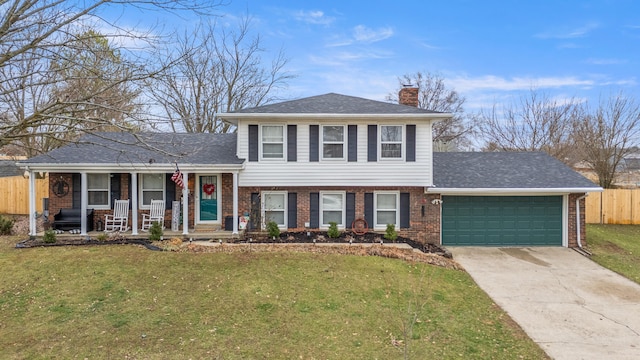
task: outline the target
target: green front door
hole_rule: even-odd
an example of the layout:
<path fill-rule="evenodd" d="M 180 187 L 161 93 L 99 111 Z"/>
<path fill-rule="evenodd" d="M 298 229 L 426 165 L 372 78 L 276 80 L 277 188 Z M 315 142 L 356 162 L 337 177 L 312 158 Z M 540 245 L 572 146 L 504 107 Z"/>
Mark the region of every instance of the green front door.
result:
<path fill-rule="evenodd" d="M 442 245 L 457 246 L 562 246 L 562 196 L 443 196 L 442 211 Z"/>
<path fill-rule="evenodd" d="M 209 175 L 205 176 L 199 176 L 199 220 L 202 222 L 212 222 L 218 220 L 218 183 L 216 175 Z"/>

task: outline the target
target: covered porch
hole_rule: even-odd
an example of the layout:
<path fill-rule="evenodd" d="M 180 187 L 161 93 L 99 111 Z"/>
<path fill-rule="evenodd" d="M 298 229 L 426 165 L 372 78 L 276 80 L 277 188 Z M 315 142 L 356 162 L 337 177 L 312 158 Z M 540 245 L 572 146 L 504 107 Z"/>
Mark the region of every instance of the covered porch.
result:
<path fill-rule="evenodd" d="M 55 226 L 54 216 L 62 209 L 73 209 L 77 220 L 66 224 L 67 228 L 74 226 L 82 237 L 95 230 L 102 229 L 105 224 L 105 216 L 113 214 L 116 200 L 128 201 L 124 230 L 129 236 L 148 235 L 142 229 L 143 215 L 150 212 L 152 200 L 164 200 L 165 213 L 163 224 L 166 231 L 176 232 L 184 238 L 197 231 L 230 231 L 232 235 L 239 235 L 238 178 L 245 161 L 236 157 L 235 150 L 235 134 L 111 133 L 84 135 L 78 142 L 18 163 L 29 176 L 29 213 L 30 236 L 37 236 L 35 183 L 36 175 L 49 174 L 49 185 L 48 220 Z"/>

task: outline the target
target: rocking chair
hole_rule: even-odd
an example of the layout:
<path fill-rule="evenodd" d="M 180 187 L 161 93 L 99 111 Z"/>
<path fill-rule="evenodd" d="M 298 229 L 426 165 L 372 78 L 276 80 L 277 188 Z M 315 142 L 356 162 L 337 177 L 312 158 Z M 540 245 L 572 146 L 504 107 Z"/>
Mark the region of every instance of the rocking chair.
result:
<path fill-rule="evenodd" d="M 115 200 L 114 207 L 112 215 L 105 215 L 105 231 L 128 231 L 128 220 L 129 204 L 129 200 Z"/>
<path fill-rule="evenodd" d="M 163 229 L 164 228 L 165 205 L 164 200 L 151 200 L 150 210 L 149 214 L 143 214 L 142 225 L 141 231 L 149 231 L 151 225 L 155 222 L 159 222 Z"/>

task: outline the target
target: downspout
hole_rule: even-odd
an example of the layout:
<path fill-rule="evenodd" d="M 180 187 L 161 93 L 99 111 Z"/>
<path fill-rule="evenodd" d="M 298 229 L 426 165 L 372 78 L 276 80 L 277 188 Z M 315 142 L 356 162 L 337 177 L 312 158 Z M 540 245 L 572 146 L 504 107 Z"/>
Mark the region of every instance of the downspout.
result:
<path fill-rule="evenodd" d="M 588 196 L 588 194 L 584 194 L 583 196 L 577 198 L 576 201 L 576 231 L 578 248 L 579 248 L 578 252 L 582 253 L 584 255 L 586 254 L 590 256 L 592 254 L 583 248 L 581 241 L 581 233 L 580 228 L 581 230 L 580 213 L 580 201 L 584 199 Z"/>

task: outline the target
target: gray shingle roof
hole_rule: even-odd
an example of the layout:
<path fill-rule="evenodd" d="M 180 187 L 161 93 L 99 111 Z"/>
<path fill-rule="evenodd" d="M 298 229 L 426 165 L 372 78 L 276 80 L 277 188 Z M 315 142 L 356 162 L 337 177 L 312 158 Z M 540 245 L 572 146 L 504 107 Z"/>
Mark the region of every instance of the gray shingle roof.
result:
<path fill-rule="evenodd" d="M 190 164 L 213 165 L 227 165 L 242 164 L 244 161 L 236 156 L 236 134 L 182 133 L 99 133 L 83 136 L 77 144 L 70 144 L 47 153 L 19 162 L 23 164 L 91 164 L 101 165 L 114 164 L 171 164 L 175 162 Z"/>
<path fill-rule="evenodd" d="M 0 160 L 0 177 L 22 176 L 23 172 L 24 171 L 17 166 L 16 165 L 17 160 Z"/>
<path fill-rule="evenodd" d="M 320 95 L 251 108 L 239 110 L 233 113 L 272 114 L 438 114 L 439 112 L 429 110 L 421 109 L 411 106 L 395 104 L 333 93 Z"/>
<path fill-rule="evenodd" d="M 547 189 L 570 188 L 589 188 L 600 189 L 597 185 L 556 159 L 542 152 L 462 152 L 458 153 L 434 152 L 434 185 L 438 188 L 457 188 L 461 189 L 486 188 L 516 188 Z"/>

